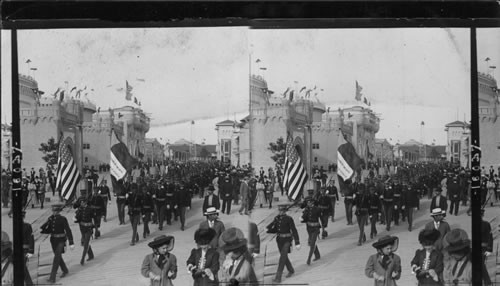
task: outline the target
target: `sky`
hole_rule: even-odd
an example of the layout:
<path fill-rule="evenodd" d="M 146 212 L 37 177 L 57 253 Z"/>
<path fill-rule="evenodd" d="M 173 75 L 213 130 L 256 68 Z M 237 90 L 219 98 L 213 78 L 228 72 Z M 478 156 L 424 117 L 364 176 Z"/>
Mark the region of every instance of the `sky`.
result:
<path fill-rule="evenodd" d="M 362 93 L 371 104 L 371 109 L 382 118 L 377 138 L 391 138 L 392 143 L 403 143 L 411 139 L 422 140 L 426 143 L 446 144 L 444 125 L 456 120 L 470 120 L 470 31 L 466 29 L 410 28 L 400 29 L 252 29 L 245 27 L 213 27 L 207 28 L 99 29 L 20 30 L 18 36 L 20 72 L 35 77 L 41 89 L 48 95 L 54 93 L 58 87 L 94 89 L 86 97 L 104 109 L 136 104 L 125 100 L 125 80 L 133 87 L 132 93 L 142 104 L 141 108 L 153 118 L 147 137 L 161 138 L 161 142 L 174 142 L 182 138 L 210 144 L 216 143 L 215 123 L 226 119 L 239 120 L 248 113 L 248 72 L 262 75 L 277 97 L 289 87 L 299 89 L 303 86 L 324 89 L 316 97 L 334 110 L 355 105 L 367 106 L 354 100 L 356 80 L 362 88 Z M 488 66 L 493 65 L 500 69 L 500 29 L 478 29 L 478 71 L 489 72 Z M 10 84 L 10 33 L 2 30 L 2 82 Z M 8 84 L 2 86 L 2 121 L 10 122 L 10 88 Z M 483 60 L 487 57 L 491 59 L 488 63 Z M 495 70 L 497 79 L 500 71 Z M 421 131 L 421 121 L 425 123 Z"/>

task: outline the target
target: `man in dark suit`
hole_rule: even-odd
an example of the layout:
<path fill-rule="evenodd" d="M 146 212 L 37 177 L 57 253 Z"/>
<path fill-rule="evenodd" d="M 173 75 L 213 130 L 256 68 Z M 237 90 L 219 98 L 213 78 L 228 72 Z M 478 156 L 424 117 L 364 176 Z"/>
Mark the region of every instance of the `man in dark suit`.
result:
<path fill-rule="evenodd" d="M 438 230 L 441 234 L 441 235 L 434 245 L 436 250 L 441 251 L 443 251 L 443 244 L 442 242 L 445 235 L 451 230 L 449 224 L 445 221 L 443 220 L 445 215 L 446 215 L 446 211 L 439 208 L 434 208 L 431 213 L 431 216 L 434 220 L 429 222 L 425 225 L 424 229 L 431 230 L 429 229 L 434 229 Z"/>
<path fill-rule="evenodd" d="M 221 181 L 219 188 L 220 195 L 222 200 L 222 207 L 221 212 L 229 215 L 231 210 L 232 196 L 232 189 L 233 187 L 228 173 Z"/>
<path fill-rule="evenodd" d="M 447 206 L 448 208 L 446 197 L 442 196 L 441 193 L 441 188 L 437 187 L 438 188 L 434 188 L 433 193 L 434 191 L 434 196 L 431 201 L 430 211 L 431 211 L 436 208 L 439 208 L 445 212 L 447 211 Z"/>
<path fill-rule="evenodd" d="M 448 190 L 448 197 L 450 201 L 450 208 L 449 212 L 451 216 L 451 214 L 455 214 L 455 216 L 457 216 L 459 207 L 461 186 L 459 184 L 457 176 L 455 176 L 452 181 L 450 185 L 449 183 Z"/>
<path fill-rule="evenodd" d="M 219 208 L 220 210 L 220 204 L 219 197 L 216 195 L 214 193 L 215 188 L 214 187 L 211 183 L 208 187 L 208 192 L 207 196 L 205 196 L 202 209 L 203 213 L 205 213 L 209 207 L 213 207 L 218 210 Z"/>

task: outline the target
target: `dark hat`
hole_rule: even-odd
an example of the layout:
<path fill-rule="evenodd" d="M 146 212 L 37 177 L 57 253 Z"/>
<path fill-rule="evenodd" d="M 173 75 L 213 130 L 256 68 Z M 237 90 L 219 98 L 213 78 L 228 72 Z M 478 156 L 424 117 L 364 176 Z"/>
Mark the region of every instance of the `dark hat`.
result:
<path fill-rule="evenodd" d="M 278 208 L 280 211 L 282 210 L 286 210 L 285 211 L 289 209 L 290 205 L 291 204 L 285 203 L 281 204 L 280 205 L 279 203 Z"/>
<path fill-rule="evenodd" d="M 64 204 L 54 204 L 51 206 L 52 210 L 53 211 L 60 211 L 64 208 Z"/>
<path fill-rule="evenodd" d="M 154 249 L 166 244 L 167 244 L 167 251 L 171 251 L 173 249 L 175 241 L 175 238 L 172 236 L 161 235 L 159 236 L 154 238 L 154 239 L 152 242 L 148 243 L 148 246 Z"/>
<path fill-rule="evenodd" d="M 210 243 L 212 239 L 216 236 L 216 232 L 214 229 L 210 228 L 202 228 L 204 229 L 199 229 L 195 232 L 194 237 L 196 243 L 201 245 L 205 245 Z"/>
<path fill-rule="evenodd" d="M 205 216 L 213 214 L 219 214 L 219 210 L 214 207 L 209 207 L 204 214 Z"/>
<path fill-rule="evenodd" d="M 466 232 L 462 229 L 456 228 L 458 229 L 453 229 L 444 236 L 443 243 L 445 245 L 444 249 L 450 253 L 462 250 L 468 247 L 470 247 L 471 242 Z"/>
<path fill-rule="evenodd" d="M 237 228 L 232 227 L 224 231 L 221 235 L 221 239 L 223 243 L 222 247 L 221 247 L 223 251 L 228 252 L 242 247 L 247 245 L 247 240 L 245 239 L 243 234 L 241 230 Z"/>
<path fill-rule="evenodd" d="M 433 228 L 434 229 L 425 229 L 421 231 L 420 231 L 418 239 L 421 244 L 426 245 L 431 245 L 435 243 L 439 238 L 441 234 L 439 231 Z"/>
<path fill-rule="evenodd" d="M 397 238 L 399 237 L 386 235 L 387 236 L 382 237 L 376 242 L 372 244 L 373 247 L 377 249 L 379 249 L 383 248 L 388 245 L 393 245 L 399 239 Z"/>

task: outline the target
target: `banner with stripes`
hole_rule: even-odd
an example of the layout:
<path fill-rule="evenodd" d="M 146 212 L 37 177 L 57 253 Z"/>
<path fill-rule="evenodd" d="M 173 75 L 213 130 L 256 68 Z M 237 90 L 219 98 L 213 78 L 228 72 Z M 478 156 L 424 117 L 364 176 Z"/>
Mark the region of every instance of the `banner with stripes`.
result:
<path fill-rule="evenodd" d="M 299 194 L 303 187 L 308 177 L 308 176 L 303 163 L 293 143 L 290 135 L 288 135 L 287 138 L 285 158 L 284 176 L 283 183 L 283 187 L 287 190 L 287 194 L 291 199 L 295 200 Z"/>
<path fill-rule="evenodd" d="M 111 140 L 110 167 L 110 174 L 117 180 L 123 179 L 133 166 L 136 163 L 134 158 L 129 154 L 127 146 L 118 139 L 116 133 L 112 130 Z"/>
<path fill-rule="evenodd" d="M 61 189 L 61 195 L 64 199 L 69 200 L 75 191 L 79 182 L 82 177 L 78 169 L 74 160 L 72 151 L 73 149 L 73 141 L 70 137 L 66 137 L 59 146 L 59 152 L 57 169 L 56 176 L 56 189 Z"/>
<path fill-rule="evenodd" d="M 356 151 L 353 145 L 349 142 L 345 140 L 344 136 L 341 132 L 339 135 L 339 141 L 337 153 L 337 172 L 338 176 L 342 178 L 345 181 L 352 178 L 357 170 L 361 164 L 361 160 Z"/>

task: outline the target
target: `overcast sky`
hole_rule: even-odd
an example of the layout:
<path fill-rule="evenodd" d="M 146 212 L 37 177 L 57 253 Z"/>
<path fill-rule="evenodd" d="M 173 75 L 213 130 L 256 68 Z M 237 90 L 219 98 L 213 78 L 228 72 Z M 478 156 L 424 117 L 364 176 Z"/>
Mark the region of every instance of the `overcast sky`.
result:
<path fill-rule="evenodd" d="M 211 144 L 216 142 L 215 123 L 227 119 L 239 119 L 246 115 L 248 108 L 248 75 L 250 70 L 265 77 L 271 89 L 278 95 L 288 87 L 297 88 L 304 86 L 325 89 L 316 96 L 333 110 L 362 103 L 354 101 L 356 79 L 363 88 L 362 94 L 371 102 L 371 107 L 382 119 L 378 138 L 393 138 L 392 143 L 420 140 L 420 122 L 425 121 L 424 141 L 429 144 L 435 139 L 437 144 L 446 144 L 444 125 L 455 120 L 470 120 L 470 31 L 466 29 L 350 29 L 268 30 L 238 28 L 167 28 L 143 29 L 45 30 L 19 31 L 19 71 L 34 76 L 45 95 L 54 93 L 58 87 L 71 87 L 95 89 L 86 96 L 103 109 L 135 104 L 125 101 L 125 80 L 133 87 L 133 94 L 142 104 L 142 109 L 152 117 L 152 127 L 147 136 L 161 138 L 163 142 L 184 138 Z M 500 66 L 500 29 L 478 29 L 479 71 L 487 71 L 486 57 L 492 58 L 488 65 Z M 2 30 L 2 83 L 10 83 L 10 34 Z M 2 121 L 10 115 L 10 86 L 2 85 Z M 35 73 L 28 68 L 38 68 Z M 195 125 L 191 126 L 190 120 L 195 120 Z M 30 58 L 30 65 L 25 63 Z"/>

